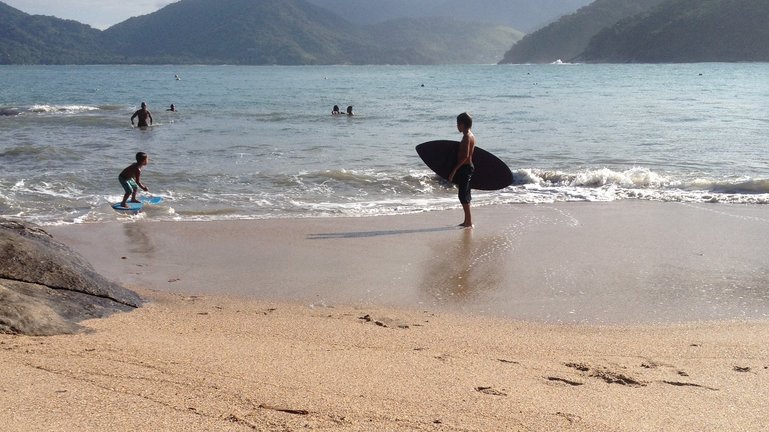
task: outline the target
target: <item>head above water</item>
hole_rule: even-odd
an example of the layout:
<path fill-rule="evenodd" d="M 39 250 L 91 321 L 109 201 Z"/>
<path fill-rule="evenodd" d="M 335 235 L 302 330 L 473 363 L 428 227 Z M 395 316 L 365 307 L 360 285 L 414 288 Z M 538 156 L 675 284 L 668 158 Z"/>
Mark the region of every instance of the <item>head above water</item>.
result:
<path fill-rule="evenodd" d="M 141 108 L 146 108 L 146 104 L 145 102 L 141 102 Z"/>
<path fill-rule="evenodd" d="M 471 116 L 468 112 L 464 112 L 457 116 L 457 124 L 460 125 L 460 124 L 464 126 L 468 129 L 471 129 L 473 121 Z"/>
<path fill-rule="evenodd" d="M 144 152 L 139 152 L 137 153 L 136 154 L 136 159 L 137 163 L 142 164 L 144 164 L 148 159 L 148 155 Z"/>

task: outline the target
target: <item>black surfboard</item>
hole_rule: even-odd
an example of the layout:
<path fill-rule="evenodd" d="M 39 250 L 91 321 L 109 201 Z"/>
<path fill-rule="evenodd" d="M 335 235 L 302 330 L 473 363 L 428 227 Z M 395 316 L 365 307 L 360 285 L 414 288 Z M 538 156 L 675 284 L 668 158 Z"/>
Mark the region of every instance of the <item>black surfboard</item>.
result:
<path fill-rule="evenodd" d="M 483 190 L 498 190 L 510 186 L 513 182 L 513 175 L 509 167 L 497 157 L 491 153 L 476 146 L 473 155 L 473 163 L 475 170 L 470 183 L 472 189 Z M 447 179 L 455 165 L 459 145 L 459 141 L 437 140 L 423 143 L 416 146 L 416 151 L 427 166 L 442 178 Z"/>

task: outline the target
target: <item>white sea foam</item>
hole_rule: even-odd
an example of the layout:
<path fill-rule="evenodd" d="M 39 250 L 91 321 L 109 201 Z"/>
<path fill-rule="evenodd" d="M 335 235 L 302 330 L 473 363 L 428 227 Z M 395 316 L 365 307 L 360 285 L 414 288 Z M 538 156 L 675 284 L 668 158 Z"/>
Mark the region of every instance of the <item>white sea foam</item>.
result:
<path fill-rule="evenodd" d="M 454 110 L 473 112 L 479 145 L 504 160 L 514 171 L 514 186 L 496 192 L 473 191 L 473 205 L 537 204 L 570 201 L 654 200 L 694 203 L 769 203 L 769 184 L 765 156 L 769 125 L 760 109 L 769 88 L 769 67 L 765 64 L 703 64 L 694 65 L 582 65 L 572 68 L 548 65 L 509 67 L 471 65 L 382 67 L 191 67 L 181 82 L 147 79 L 165 73 L 163 66 L 78 66 L 64 75 L 58 67 L 9 68 L 4 107 L 0 109 L 2 215 L 19 214 L 42 221 L 112 220 L 118 217 L 108 204 L 123 193 L 115 178 L 139 150 L 149 152 L 152 161 L 141 176 L 153 193 L 168 196 L 167 210 L 152 212 L 152 218 L 183 220 L 395 214 L 457 208 L 456 188 L 427 169 L 413 149 L 416 144 L 433 139 L 457 139 Z M 145 96 L 158 127 L 143 130 L 130 128 L 129 116 Z M 332 105 L 354 105 L 360 116 L 335 118 L 327 114 Z M 456 76 L 464 76 L 468 85 L 457 91 Z M 173 102 L 179 112 L 164 111 Z"/>
<path fill-rule="evenodd" d="M 28 112 L 34 113 L 57 114 L 75 114 L 85 112 L 98 111 L 100 107 L 84 105 L 52 105 L 43 104 L 39 105 L 34 105 L 29 108 Z"/>

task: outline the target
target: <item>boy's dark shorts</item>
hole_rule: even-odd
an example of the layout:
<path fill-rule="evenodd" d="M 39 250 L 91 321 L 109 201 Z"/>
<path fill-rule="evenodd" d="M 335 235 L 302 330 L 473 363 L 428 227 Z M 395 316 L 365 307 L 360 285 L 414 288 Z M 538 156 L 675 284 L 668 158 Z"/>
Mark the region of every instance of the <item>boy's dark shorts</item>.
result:
<path fill-rule="evenodd" d="M 474 171 L 474 167 L 471 165 L 464 165 L 457 170 L 454 179 L 458 188 L 458 197 L 461 204 L 469 204 L 471 201 L 471 194 L 470 181 Z"/>

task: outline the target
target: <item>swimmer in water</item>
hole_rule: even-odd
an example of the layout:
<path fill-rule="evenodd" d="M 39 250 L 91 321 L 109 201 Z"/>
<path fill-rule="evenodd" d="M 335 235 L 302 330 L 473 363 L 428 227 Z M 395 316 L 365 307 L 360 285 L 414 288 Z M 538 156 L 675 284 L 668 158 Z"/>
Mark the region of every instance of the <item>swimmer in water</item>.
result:
<path fill-rule="evenodd" d="M 153 123 L 153 119 L 151 113 L 147 108 L 146 102 L 142 102 L 139 110 L 135 111 L 131 118 L 131 123 L 133 127 L 134 123 L 134 118 L 138 118 L 138 127 L 147 127 Z M 149 124 L 147 123 L 147 119 L 149 119 Z"/>

